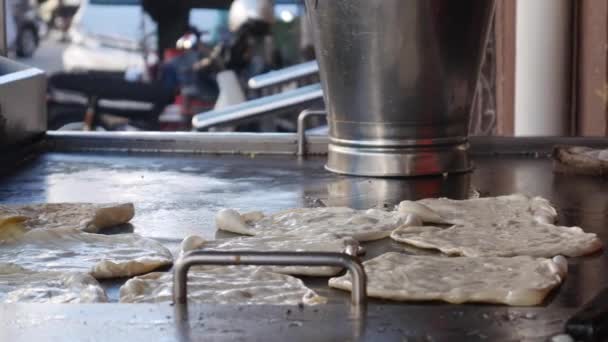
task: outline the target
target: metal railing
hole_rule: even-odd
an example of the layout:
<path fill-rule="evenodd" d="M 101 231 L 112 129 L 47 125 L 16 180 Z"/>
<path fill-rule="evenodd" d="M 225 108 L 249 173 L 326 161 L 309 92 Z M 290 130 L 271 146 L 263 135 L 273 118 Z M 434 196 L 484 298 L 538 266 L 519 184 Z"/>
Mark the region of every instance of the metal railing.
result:
<path fill-rule="evenodd" d="M 195 130 L 203 130 L 211 127 L 246 121 L 250 119 L 267 115 L 278 115 L 297 112 L 307 108 L 316 103 L 320 103 L 323 99 L 323 93 L 320 83 L 311 85 L 283 92 L 278 94 L 267 96 L 224 108 L 201 113 L 194 116 L 192 120 L 192 125 Z"/>
<path fill-rule="evenodd" d="M 318 65 L 316 61 L 311 61 L 299 64 L 255 76 L 249 79 L 248 86 L 251 89 L 260 89 L 275 86 L 293 81 L 297 81 L 318 74 Z"/>

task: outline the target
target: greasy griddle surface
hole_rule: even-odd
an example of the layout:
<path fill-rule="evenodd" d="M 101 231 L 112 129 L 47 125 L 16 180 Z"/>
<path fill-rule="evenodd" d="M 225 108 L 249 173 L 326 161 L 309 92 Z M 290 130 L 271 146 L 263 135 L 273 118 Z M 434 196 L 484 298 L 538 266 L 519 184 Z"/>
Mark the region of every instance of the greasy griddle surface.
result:
<path fill-rule="evenodd" d="M 359 208 L 394 205 L 401 200 L 443 196 L 459 199 L 466 198 L 473 188 L 484 196 L 503 195 L 518 192 L 547 197 L 558 208 L 560 224 L 581 226 L 587 231 L 597 233 L 606 244 L 608 237 L 608 182 L 589 177 L 553 175 L 549 159 L 517 157 L 475 158 L 476 170 L 471 174 L 404 179 L 375 179 L 334 175 L 323 170 L 324 158 L 302 161 L 292 157 L 268 156 L 174 156 L 111 154 L 73 154 L 47 153 L 0 180 L 0 203 L 71 202 L 134 202 L 137 212 L 131 226 L 122 227 L 118 232 L 132 230 L 142 235 L 158 239 L 174 251 L 182 238 L 190 234 L 197 234 L 209 239 L 230 236 L 215 231 L 214 214 L 223 207 L 270 212 L 303 206 L 344 205 Z M 603 252 L 588 257 L 571 259 L 568 277 L 564 285 L 544 305 L 556 312 L 568 311 L 580 306 L 608 284 L 608 256 Z M 367 259 L 389 250 L 399 250 L 410 253 L 430 253 L 402 245 L 387 239 L 367 244 Z M 334 303 L 347 301 L 346 293 L 326 289 L 326 279 L 304 279 L 324 295 L 330 295 Z M 124 279 L 105 284 L 112 298 L 116 299 L 118 287 Z M 431 307 L 454 311 L 454 306 L 433 303 Z M 396 307 L 406 310 L 412 305 L 402 304 Z M 394 307 L 396 303 L 373 301 Z M 504 307 L 482 306 L 504 311 Z"/>

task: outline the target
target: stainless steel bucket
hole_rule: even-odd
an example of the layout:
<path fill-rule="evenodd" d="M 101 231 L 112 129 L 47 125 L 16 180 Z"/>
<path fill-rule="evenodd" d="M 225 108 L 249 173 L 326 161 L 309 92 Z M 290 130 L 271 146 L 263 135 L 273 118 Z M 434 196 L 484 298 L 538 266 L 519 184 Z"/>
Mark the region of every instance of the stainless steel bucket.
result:
<path fill-rule="evenodd" d="M 338 173 L 381 177 L 425 175 L 467 171 L 471 168 L 467 140 L 469 116 L 484 47 L 494 7 L 494 0 L 306 0 L 307 11 L 313 27 L 315 46 L 330 124 L 330 142 L 327 169 Z"/>

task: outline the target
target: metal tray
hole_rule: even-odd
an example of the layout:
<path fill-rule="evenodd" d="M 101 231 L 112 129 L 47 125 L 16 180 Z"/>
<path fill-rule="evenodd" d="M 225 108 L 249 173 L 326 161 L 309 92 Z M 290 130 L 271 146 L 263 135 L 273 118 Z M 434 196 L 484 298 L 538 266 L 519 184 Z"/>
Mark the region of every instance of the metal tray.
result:
<path fill-rule="evenodd" d="M 297 138 L 290 134 L 261 135 L 225 134 L 102 134 L 64 133 L 50 134 L 26 155 L 21 153 L 0 181 L 0 203 L 132 201 L 136 206 L 136 216 L 131 223 L 114 232 L 131 231 L 157 239 L 174 250 L 185 235 L 197 234 L 210 239 L 231 236 L 215 232 L 214 213 L 224 207 L 271 212 L 294 207 L 326 205 L 343 205 L 359 208 L 394 205 L 401 200 L 443 196 L 460 199 L 469 197 L 473 190 L 485 197 L 519 192 L 546 197 L 557 207 L 561 224 L 580 226 L 608 242 L 608 181 L 587 177 L 554 175 L 548 154 L 553 144 L 580 144 L 594 146 L 608 146 L 607 139 L 542 139 L 474 138 L 471 143 L 476 167 L 473 173 L 403 179 L 377 179 L 334 175 L 324 170 L 323 137 L 310 137 L 308 150 L 321 155 L 296 159 Z M 122 304 L 92 305 L 0 305 L 0 339 L 48 337 L 65 338 L 185 340 L 209 339 L 244 340 L 338 340 L 369 339 L 398 340 L 543 340 L 562 331 L 565 320 L 608 284 L 608 256 L 604 252 L 585 257 L 569 259 L 570 269 L 565 283 L 539 307 L 519 308 L 491 305 L 453 305 L 438 303 L 404 303 L 370 300 L 364 319 L 354 319 L 348 305 L 348 293 L 327 288 L 327 278 L 304 278 L 305 282 L 330 298 L 330 304 L 316 307 L 189 305 L 186 312 L 183 306 Z M 365 260 L 390 250 L 412 253 L 430 253 L 385 239 L 366 244 Z M 117 300 L 117 289 L 124 280 L 103 283 L 112 299 Z"/>
<path fill-rule="evenodd" d="M 43 71 L 23 65 L 0 56 L 0 147 L 15 144 L 29 140 L 44 133 L 46 129 L 46 105 L 45 101 L 46 87 L 46 78 Z"/>

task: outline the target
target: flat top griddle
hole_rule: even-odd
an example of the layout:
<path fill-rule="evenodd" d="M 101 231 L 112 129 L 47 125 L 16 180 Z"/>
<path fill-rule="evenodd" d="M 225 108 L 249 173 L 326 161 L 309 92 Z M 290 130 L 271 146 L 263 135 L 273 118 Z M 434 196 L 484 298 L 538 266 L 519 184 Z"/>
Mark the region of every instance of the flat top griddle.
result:
<path fill-rule="evenodd" d="M 45 202 L 112 202 L 129 201 L 135 203 L 136 215 L 131 224 L 109 233 L 131 231 L 157 239 L 174 251 L 183 237 L 194 233 L 210 239 L 231 237 L 235 235 L 215 232 L 214 214 L 223 207 L 270 212 L 302 206 L 343 205 L 358 208 L 393 206 L 401 200 L 443 196 L 458 199 L 468 198 L 475 190 L 485 197 L 519 192 L 548 198 L 558 208 L 560 225 L 581 226 L 587 231 L 596 233 L 608 244 L 608 182 L 594 177 L 553 175 L 551 162 L 544 154 L 498 153 L 483 153 L 475 157 L 476 168 L 473 173 L 435 177 L 422 177 L 406 179 L 376 179 L 333 175 L 323 169 L 325 157 L 296 158 L 289 155 L 140 153 L 115 149 L 109 151 L 65 152 L 79 150 L 52 143 L 41 153 L 0 179 L 0 203 L 9 204 Z M 123 304 L 75 305 L 0 305 L 0 340 L 44 338 L 91 340 L 153 339 L 158 340 L 222 339 L 231 340 L 346 340 L 360 338 L 395 340 L 410 338 L 425 340 L 542 340 L 562 331 L 566 319 L 608 284 L 608 254 L 604 251 L 587 257 L 569 259 L 569 272 L 565 283 L 539 307 L 519 308 L 491 305 L 453 305 L 438 303 L 403 303 L 370 299 L 365 320 L 351 318 L 347 292 L 327 289 L 326 278 L 304 278 L 307 283 L 331 299 L 329 305 L 313 307 L 189 305 L 186 312 L 183 306 Z M 387 251 L 421 254 L 434 253 L 410 247 L 386 239 L 366 244 L 366 260 Z M 124 280 L 103 283 L 113 300 L 117 300 L 117 290 Z"/>

